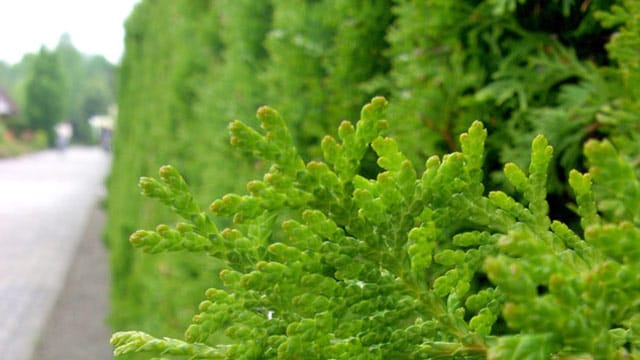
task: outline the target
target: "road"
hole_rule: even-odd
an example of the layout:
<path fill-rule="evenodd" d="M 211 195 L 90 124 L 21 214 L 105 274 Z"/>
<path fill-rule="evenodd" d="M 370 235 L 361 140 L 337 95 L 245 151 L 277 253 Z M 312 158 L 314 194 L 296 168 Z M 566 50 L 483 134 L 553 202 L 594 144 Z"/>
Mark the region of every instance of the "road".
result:
<path fill-rule="evenodd" d="M 71 265 L 82 238 L 86 233 L 88 224 L 94 216 L 96 205 L 104 195 L 104 180 L 109 168 L 111 158 L 99 148 L 73 147 L 62 152 L 51 150 L 11 159 L 0 159 L 0 324 L 0 353 L 2 358 L 17 360 L 30 360 L 46 322 L 65 283 Z M 76 346 L 84 346 L 79 341 Z"/>

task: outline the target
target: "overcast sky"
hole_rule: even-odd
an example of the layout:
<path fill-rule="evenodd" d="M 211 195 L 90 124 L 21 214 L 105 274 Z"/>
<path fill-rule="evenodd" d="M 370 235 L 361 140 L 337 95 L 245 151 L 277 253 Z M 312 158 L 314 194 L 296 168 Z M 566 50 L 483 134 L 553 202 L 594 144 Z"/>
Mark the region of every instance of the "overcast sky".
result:
<path fill-rule="evenodd" d="M 24 54 L 37 52 L 42 45 L 52 49 L 57 45 L 58 41 L 63 33 L 69 33 L 74 46 L 81 52 L 87 54 L 101 54 L 114 63 L 119 62 L 124 46 L 124 22 L 139 0 L 0 0 L 0 60 L 13 64 L 19 62 Z"/>

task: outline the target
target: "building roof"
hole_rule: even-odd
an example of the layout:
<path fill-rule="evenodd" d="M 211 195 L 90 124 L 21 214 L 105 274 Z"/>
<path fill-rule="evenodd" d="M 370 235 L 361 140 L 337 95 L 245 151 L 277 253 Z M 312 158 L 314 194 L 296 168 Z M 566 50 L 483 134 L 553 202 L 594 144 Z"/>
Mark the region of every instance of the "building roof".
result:
<path fill-rule="evenodd" d="M 0 116 L 9 116 L 18 113 L 18 109 L 16 104 L 15 103 L 4 90 L 0 88 Z"/>

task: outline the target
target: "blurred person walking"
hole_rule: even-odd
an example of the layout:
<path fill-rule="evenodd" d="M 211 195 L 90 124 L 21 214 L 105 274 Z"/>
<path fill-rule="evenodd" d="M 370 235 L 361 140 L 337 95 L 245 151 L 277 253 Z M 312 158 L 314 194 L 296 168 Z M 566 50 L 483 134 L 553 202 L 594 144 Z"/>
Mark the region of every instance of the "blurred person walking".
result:
<path fill-rule="evenodd" d="M 56 134 L 56 148 L 62 151 L 66 149 L 70 142 L 73 135 L 73 129 L 72 125 L 68 122 L 61 122 L 56 125 L 54 129 Z"/>

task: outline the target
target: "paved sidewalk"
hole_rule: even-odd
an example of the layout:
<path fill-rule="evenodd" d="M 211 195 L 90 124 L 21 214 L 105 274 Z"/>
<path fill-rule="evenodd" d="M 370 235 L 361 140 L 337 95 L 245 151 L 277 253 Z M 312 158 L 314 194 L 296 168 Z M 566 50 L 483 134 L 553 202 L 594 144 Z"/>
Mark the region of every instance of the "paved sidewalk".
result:
<path fill-rule="evenodd" d="M 17 158 L 0 160 L 0 324 L 0 352 L 2 358 L 16 360 L 29 360 L 44 324 L 62 287 L 72 259 L 91 213 L 99 198 L 104 195 L 103 181 L 109 167 L 109 156 L 98 148 L 76 148 L 68 148 L 64 153 L 56 151 L 46 151 Z"/>
<path fill-rule="evenodd" d="M 111 331 L 105 321 L 109 311 L 109 277 L 107 252 L 102 239 L 102 232 L 105 221 L 105 214 L 100 207 L 96 206 L 93 210 L 74 256 L 63 287 L 47 321 L 31 360 L 105 360 L 112 359 L 112 348 L 109 342 Z"/>

